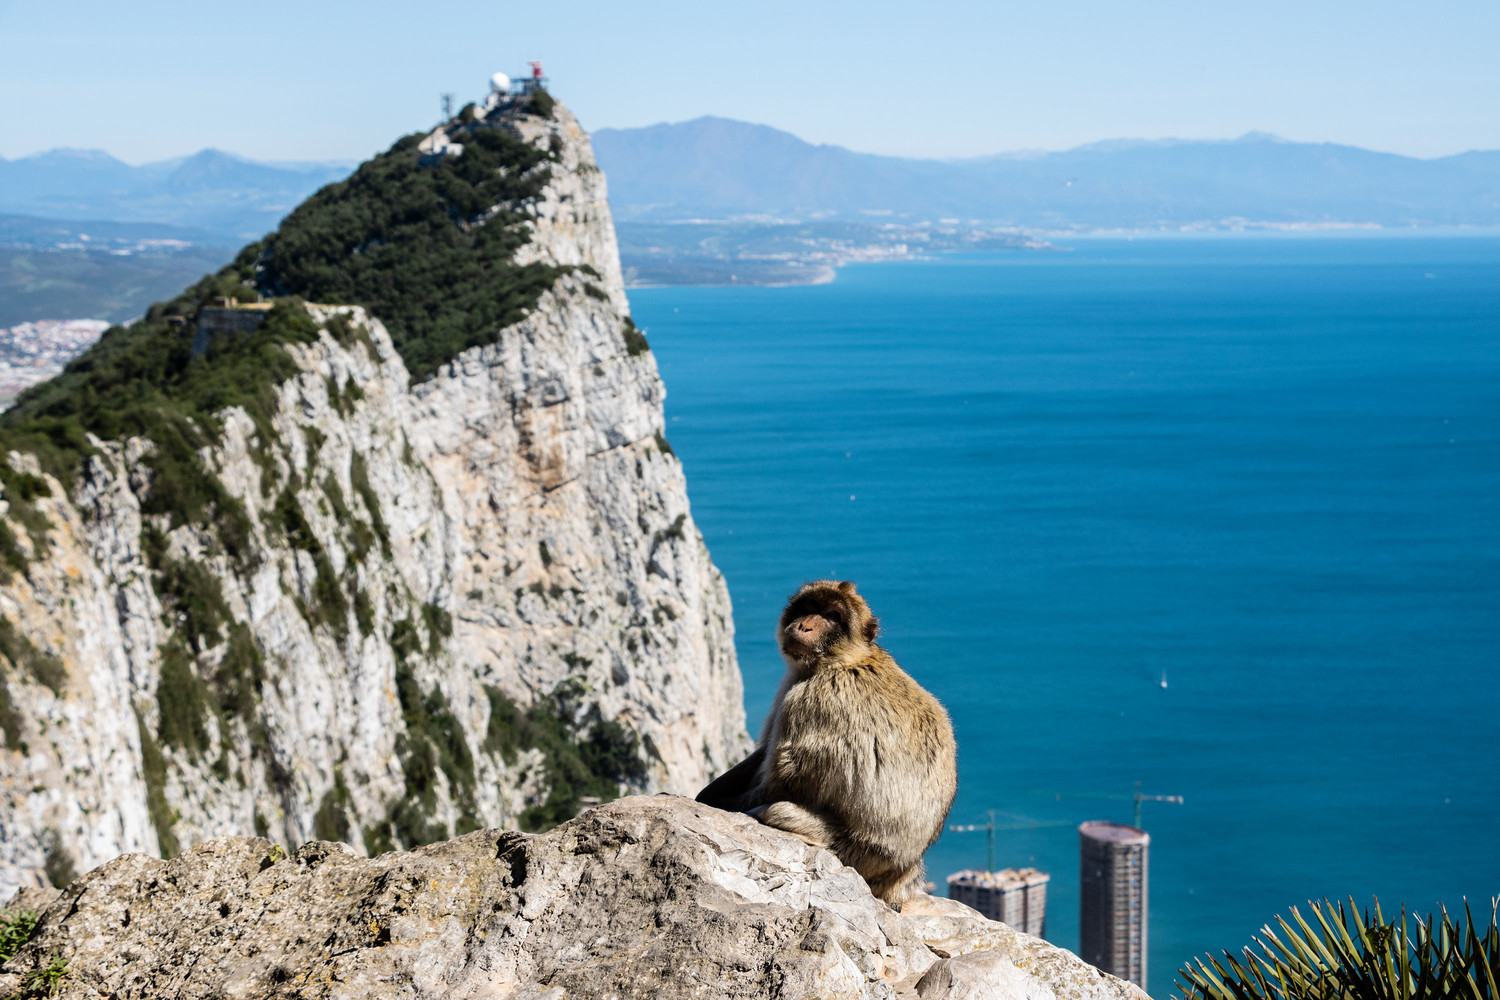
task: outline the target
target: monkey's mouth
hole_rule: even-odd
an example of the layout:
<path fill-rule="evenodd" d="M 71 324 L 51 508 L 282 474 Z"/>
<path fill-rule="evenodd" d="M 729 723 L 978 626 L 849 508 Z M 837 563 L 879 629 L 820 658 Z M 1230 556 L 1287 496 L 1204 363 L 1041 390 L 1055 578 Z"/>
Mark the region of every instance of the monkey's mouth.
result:
<path fill-rule="evenodd" d="M 822 642 L 809 642 L 788 632 L 783 634 L 781 648 L 784 655 L 798 659 L 805 659 L 813 657 L 823 652 Z"/>
<path fill-rule="evenodd" d="M 783 631 L 782 652 L 794 656 L 811 656 L 823 653 L 836 632 L 831 623 L 820 616 L 813 615 L 802 618 L 786 627 Z"/>

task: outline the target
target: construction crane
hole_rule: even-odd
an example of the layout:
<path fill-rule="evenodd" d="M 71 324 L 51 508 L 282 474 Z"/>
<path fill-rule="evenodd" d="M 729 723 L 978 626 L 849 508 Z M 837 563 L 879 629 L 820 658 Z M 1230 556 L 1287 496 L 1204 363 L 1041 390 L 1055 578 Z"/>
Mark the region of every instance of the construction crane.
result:
<path fill-rule="evenodd" d="M 1183 804 L 1185 799 L 1180 795 L 1168 795 L 1146 794 L 1141 791 L 1141 782 L 1137 781 L 1132 795 L 1105 793 L 1037 792 L 1032 794 L 1052 797 L 1059 801 L 1065 798 L 1074 799 L 1091 799 L 1124 800 L 1129 799 L 1133 801 L 1133 826 L 1137 829 L 1142 829 L 1142 804 L 1147 801 Z"/>
<path fill-rule="evenodd" d="M 982 830 L 987 832 L 987 860 L 986 871 L 994 872 L 995 868 L 994 854 L 995 850 L 995 831 L 1036 829 L 1072 825 L 1070 821 L 1029 821 L 1006 824 L 996 824 L 996 810 L 987 810 L 988 822 L 983 824 L 948 825 L 947 829 L 952 832 L 974 832 Z"/>

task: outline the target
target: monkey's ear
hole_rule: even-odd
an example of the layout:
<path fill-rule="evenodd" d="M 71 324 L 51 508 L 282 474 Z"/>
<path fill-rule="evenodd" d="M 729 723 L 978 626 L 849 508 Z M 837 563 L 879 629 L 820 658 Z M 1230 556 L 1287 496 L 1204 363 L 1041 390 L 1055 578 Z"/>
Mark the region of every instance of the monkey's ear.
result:
<path fill-rule="evenodd" d="M 856 591 L 856 585 L 851 581 L 846 581 L 838 582 L 838 590 L 847 595 L 853 595 Z"/>
<path fill-rule="evenodd" d="M 865 641 L 869 643 L 874 641 L 879 630 L 879 619 L 872 615 L 865 624 L 863 632 Z"/>

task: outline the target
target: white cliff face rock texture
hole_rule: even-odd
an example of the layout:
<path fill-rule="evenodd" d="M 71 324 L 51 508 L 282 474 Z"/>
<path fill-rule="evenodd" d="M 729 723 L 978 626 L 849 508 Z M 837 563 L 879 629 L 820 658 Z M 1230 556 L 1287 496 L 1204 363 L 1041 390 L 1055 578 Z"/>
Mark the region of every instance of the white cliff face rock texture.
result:
<path fill-rule="evenodd" d="M 35 545 L 5 496 L 7 521 L 26 562 L 0 588 L 6 745 L 0 752 L 0 895 L 93 868 L 125 852 L 169 855 L 224 835 L 259 834 L 292 848 L 317 836 L 373 853 L 484 828 L 515 828 L 577 778 L 558 762 L 560 741 L 622 779 L 611 787 L 690 794 L 748 750 L 729 596 L 691 517 L 683 471 L 662 435 L 664 391 L 653 356 L 633 340 L 604 184 L 585 135 L 560 104 L 549 119 L 517 114 L 504 127 L 555 158 L 542 193 L 523 206 L 531 238 L 517 258 L 564 268 L 525 316 L 414 385 L 380 318 L 353 306 L 309 306 L 317 337 L 288 346 L 298 371 L 274 388 L 270 443 L 245 409 L 222 412 L 223 435 L 198 455 L 246 515 L 245 556 L 231 556 L 224 533 L 149 512 L 151 440 L 99 440 L 70 492 L 21 450 L 4 460 L 39 488 L 27 502 L 50 522 Z"/>
<path fill-rule="evenodd" d="M 611 1000 L 697 997 L 740 1000 L 1149 1000 L 1137 987 L 1100 972 L 1071 954 L 950 900 L 919 897 L 898 913 L 873 897 L 862 878 L 829 853 L 750 819 L 671 796 L 634 796 L 590 810 L 543 836 L 482 830 L 452 841 L 365 861 L 340 844 L 310 842 L 290 857 L 257 838 L 215 838 L 171 861 L 125 856 L 80 879 L 50 901 L 39 890 L 18 901 L 43 911 L 32 940 L 0 970 L 0 991 L 16 988 L 25 976 L 60 958 L 68 967 L 54 996 L 86 998 L 265 998 Z"/>

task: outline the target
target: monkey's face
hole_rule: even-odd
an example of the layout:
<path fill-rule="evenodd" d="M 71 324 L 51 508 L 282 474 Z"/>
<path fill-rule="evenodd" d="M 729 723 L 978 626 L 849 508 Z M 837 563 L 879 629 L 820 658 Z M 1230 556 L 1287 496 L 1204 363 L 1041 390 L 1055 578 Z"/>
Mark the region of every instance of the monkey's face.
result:
<path fill-rule="evenodd" d="M 878 632 L 878 623 L 852 582 L 816 581 L 805 585 L 791 598 L 780 619 L 778 630 L 778 643 L 781 651 L 788 660 L 806 664 L 831 656 L 866 651 Z"/>

